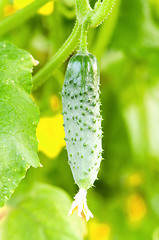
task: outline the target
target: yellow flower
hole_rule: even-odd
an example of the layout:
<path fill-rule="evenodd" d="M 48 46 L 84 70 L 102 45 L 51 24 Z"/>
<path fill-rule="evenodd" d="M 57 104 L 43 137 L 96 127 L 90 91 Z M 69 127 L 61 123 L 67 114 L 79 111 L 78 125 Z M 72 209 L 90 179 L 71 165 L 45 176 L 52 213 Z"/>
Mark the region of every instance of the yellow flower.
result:
<path fill-rule="evenodd" d="M 52 13 L 54 9 L 54 2 L 53 0 L 51 1 L 46 4 L 41 8 L 39 9 L 38 13 L 44 15 L 48 15 Z M 25 7 L 34 1 L 35 0 L 14 0 L 13 5 L 14 9 L 18 10 L 21 9 Z"/>
<path fill-rule="evenodd" d="M 99 223 L 95 220 L 91 220 L 93 221 L 90 221 L 89 226 L 89 239 L 92 240 L 109 240 L 110 238 L 111 229 L 109 225 L 105 223 Z"/>
<path fill-rule="evenodd" d="M 143 198 L 138 194 L 132 194 L 128 197 L 127 202 L 127 209 L 128 217 L 130 222 L 139 222 L 145 217 L 147 210 L 146 205 Z"/>
<path fill-rule="evenodd" d="M 40 121 L 37 128 L 37 137 L 39 141 L 39 151 L 41 151 L 49 157 L 52 158 L 56 157 L 59 154 L 62 149 L 66 144 L 64 140 L 65 134 L 63 126 L 63 118 L 62 114 L 57 114 L 56 116 L 52 117 L 40 118 Z"/>
<path fill-rule="evenodd" d="M 42 15 L 49 15 L 53 12 L 54 8 L 54 1 L 50 1 L 52 2 L 49 2 L 41 8 L 39 9 L 38 13 Z"/>
<path fill-rule="evenodd" d="M 14 8 L 18 10 L 24 8 L 25 7 L 34 1 L 35 0 L 22 0 L 24 1 L 20 0 L 14 0 L 13 3 Z"/>

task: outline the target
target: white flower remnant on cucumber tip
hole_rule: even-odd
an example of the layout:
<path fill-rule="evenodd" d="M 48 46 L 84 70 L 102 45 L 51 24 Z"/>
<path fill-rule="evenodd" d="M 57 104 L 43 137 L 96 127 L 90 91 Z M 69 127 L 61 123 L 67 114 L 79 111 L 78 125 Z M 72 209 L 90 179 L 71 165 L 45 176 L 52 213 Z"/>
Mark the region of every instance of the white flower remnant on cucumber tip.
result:
<path fill-rule="evenodd" d="M 70 215 L 72 215 L 77 208 L 78 214 L 78 216 L 83 217 L 83 215 L 86 219 L 87 222 L 90 218 L 93 218 L 93 215 L 89 209 L 88 209 L 86 196 L 87 194 L 87 190 L 83 189 L 80 189 L 78 193 L 75 195 L 74 200 L 71 207 L 69 214 Z"/>

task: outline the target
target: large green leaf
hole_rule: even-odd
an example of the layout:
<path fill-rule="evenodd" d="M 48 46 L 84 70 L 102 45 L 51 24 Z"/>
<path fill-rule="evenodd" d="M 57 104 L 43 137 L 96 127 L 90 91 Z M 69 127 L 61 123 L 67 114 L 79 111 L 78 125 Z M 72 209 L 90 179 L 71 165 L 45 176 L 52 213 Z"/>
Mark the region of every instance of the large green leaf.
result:
<path fill-rule="evenodd" d="M 71 206 L 71 200 L 65 192 L 59 188 L 50 186 L 46 184 L 40 184 L 36 183 L 31 190 L 31 191 L 25 194 L 14 200 L 8 208 L 8 215 L 5 208 L 3 213 L 7 215 L 0 227 L 0 232 L 1 234 L 0 239 L 3 240 L 29 240 L 82 240 L 83 226 L 81 221 L 77 215 L 68 216 L 68 212 Z"/>
<path fill-rule="evenodd" d="M 13 45 L 7 42 L 2 42 L 0 45 L 0 206 L 3 206 L 5 202 L 10 196 L 20 181 L 25 175 L 27 169 L 31 166 L 38 167 L 39 165 L 39 161 L 37 153 L 38 147 L 36 136 L 36 128 L 39 117 L 39 112 L 30 96 L 32 84 L 31 79 L 31 75 L 33 64 L 31 55 L 25 51 L 17 48 Z"/>

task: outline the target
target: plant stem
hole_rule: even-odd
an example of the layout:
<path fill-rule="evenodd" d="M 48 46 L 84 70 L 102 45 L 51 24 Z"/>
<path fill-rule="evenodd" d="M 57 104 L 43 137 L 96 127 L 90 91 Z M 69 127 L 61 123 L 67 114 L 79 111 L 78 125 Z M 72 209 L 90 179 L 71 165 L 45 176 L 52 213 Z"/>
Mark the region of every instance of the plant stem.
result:
<path fill-rule="evenodd" d="M 88 22 L 85 22 L 82 26 L 81 31 L 80 42 L 79 51 L 77 52 L 82 53 L 87 53 L 87 36 Z"/>
<path fill-rule="evenodd" d="M 92 17 L 90 19 L 90 25 L 93 29 L 94 28 L 101 24 L 108 16 L 112 11 L 116 1 L 120 1 L 118 0 L 103 0 L 103 1 L 99 7 L 98 5 L 97 11 L 96 9 L 93 15 L 92 13 Z"/>
<path fill-rule="evenodd" d="M 57 67 L 64 61 L 75 48 L 77 46 L 81 31 L 81 28 L 83 28 L 81 43 L 81 51 L 86 51 L 87 44 L 86 41 L 86 31 L 88 23 L 86 19 L 88 18 L 89 14 L 92 10 L 89 4 L 89 0 L 75 0 L 76 5 L 76 9 L 77 21 L 72 33 L 63 45 L 50 60 L 34 77 L 33 80 L 33 91 L 34 91 L 45 82 L 55 69 Z"/>
<path fill-rule="evenodd" d="M 87 52 L 87 29 L 90 23 L 92 27 L 95 27 L 101 23 L 105 19 L 106 15 L 110 13 L 112 8 L 115 1 L 116 0 L 103 0 L 102 4 L 100 5 L 96 11 L 92 10 L 89 4 L 88 0 L 75 0 L 76 5 L 76 9 L 77 21 L 72 33 L 63 45 L 50 60 L 34 77 L 33 80 L 33 91 L 37 89 L 38 87 L 42 85 L 55 69 L 57 67 L 64 61 L 75 48 L 78 44 L 79 37 L 81 32 L 80 47 L 80 52 Z"/>
<path fill-rule="evenodd" d="M 80 40 L 79 53 L 87 53 L 87 30 L 89 25 L 89 21 L 90 15 L 93 11 L 91 7 L 90 8 L 89 0 L 75 0 L 76 8 L 76 12 L 77 18 L 79 22 L 81 25 L 81 33 Z"/>
<path fill-rule="evenodd" d="M 76 12 L 77 18 L 80 24 L 84 23 L 83 22 L 86 18 L 89 12 L 92 11 L 91 6 L 90 8 L 89 1 L 87 0 L 75 0 L 76 8 Z"/>
<path fill-rule="evenodd" d="M 50 60 L 34 77 L 33 80 L 33 91 L 35 90 L 43 84 L 52 73 L 55 69 L 57 67 L 64 61 L 75 48 L 78 44 L 78 40 L 80 35 L 80 30 L 81 28 L 78 22 L 79 21 L 77 21 L 73 30 L 71 34 L 62 46 Z"/>
<path fill-rule="evenodd" d="M 0 22 L 0 35 L 6 34 L 8 32 L 16 27 L 20 25 L 36 13 L 39 8 L 40 8 L 48 2 L 51 0 L 37 0 L 35 1 L 34 1 L 30 4 L 24 8 L 18 11 L 12 15 L 6 18 Z"/>

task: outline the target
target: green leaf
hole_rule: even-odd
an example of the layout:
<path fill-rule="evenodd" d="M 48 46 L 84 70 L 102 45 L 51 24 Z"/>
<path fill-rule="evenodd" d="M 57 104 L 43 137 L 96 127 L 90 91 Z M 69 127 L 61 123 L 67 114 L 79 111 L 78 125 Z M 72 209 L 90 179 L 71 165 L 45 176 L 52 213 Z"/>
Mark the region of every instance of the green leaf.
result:
<path fill-rule="evenodd" d="M 36 183 L 31 190 L 31 191 L 19 197 L 21 198 L 15 200 L 9 208 L 9 211 L 0 227 L 1 236 L 1 240 L 29 240 L 82 240 L 81 235 L 83 231 L 82 229 L 83 227 L 80 218 L 75 215 L 71 216 L 68 216 L 68 212 L 71 206 L 71 200 L 65 192 L 59 188 L 50 186 L 46 184 L 40 184 Z"/>
<path fill-rule="evenodd" d="M 23 50 L 17 48 L 9 42 L 2 42 L 0 45 L 0 206 L 3 206 L 20 181 L 25 175 L 27 169 L 31 166 L 38 167 L 39 165 L 39 161 L 37 153 L 38 147 L 36 136 L 36 129 L 39 119 L 39 112 L 30 96 L 32 84 L 31 79 L 31 75 L 33 64 L 30 54 Z"/>

